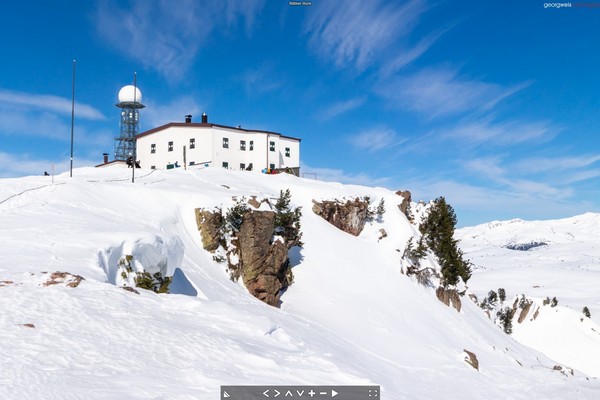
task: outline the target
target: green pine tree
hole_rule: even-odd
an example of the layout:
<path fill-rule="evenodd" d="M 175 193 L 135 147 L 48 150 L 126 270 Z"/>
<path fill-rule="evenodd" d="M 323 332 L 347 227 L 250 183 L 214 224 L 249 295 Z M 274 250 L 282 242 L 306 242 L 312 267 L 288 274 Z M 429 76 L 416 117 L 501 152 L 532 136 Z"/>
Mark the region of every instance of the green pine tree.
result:
<path fill-rule="evenodd" d="M 444 197 L 440 197 L 434 200 L 427 217 L 420 227 L 420 231 L 425 237 L 426 243 L 436 256 L 441 267 L 442 279 L 443 286 L 456 285 L 461 277 L 466 284 L 471 275 L 471 263 L 463 258 L 463 253 L 458 247 L 458 241 L 453 238 L 457 219 L 453 208 L 446 202 Z"/>

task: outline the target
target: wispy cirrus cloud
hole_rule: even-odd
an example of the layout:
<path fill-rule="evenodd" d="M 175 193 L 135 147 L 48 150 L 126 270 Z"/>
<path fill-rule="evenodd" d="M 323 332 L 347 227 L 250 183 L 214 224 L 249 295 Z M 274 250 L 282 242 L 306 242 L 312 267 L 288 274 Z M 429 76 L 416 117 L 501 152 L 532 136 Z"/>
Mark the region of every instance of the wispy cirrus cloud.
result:
<path fill-rule="evenodd" d="M 325 121 L 333 119 L 343 114 L 353 110 L 363 105 L 366 101 L 366 97 L 359 97 L 334 103 L 322 110 L 317 114 L 317 118 L 321 121 Z"/>
<path fill-rule="evenodd" d="M 301 169 L 306 178 L 314 178 L 318 180 L 330 182 L 337 182 L 347 184 L 351 184 L 375 186 L 383 186 L 391 181 L 391 177 L 374 176 L 363 172 L 354 173 L 350 173 L 341 169 L 330 168 L 310 166 L 304 163 L 301 163 Z"/>
<path fill-rule="evenodd" d="M 358 149 L 370 152 L 375 152 L 397 146 L 405 142 L 406 139 L 399 138 L 394 130 L 387 128 L 374 128 L 359 133 L 359 134 L 349 137 L 349 142 Z"/>
<path fill-rule="evenodd" d="M 438 132 L 437 138 L 444 140 L 459 140 L 463 145 L 472 146 L 488 145 L 493 146 L 514 146 L 529 142 L 545 143 L 553 139 L 560 133 L 560 128 L 552 126 L 550 122 L 546 121 L 539 121 L 509 120 L 498 122 L 489 117 L 487 118 L 459 123 L 450 129 Z"/>
<path fill-rule="evenodd" d="M 415 45 L 408 49 L 400 49 L 396 51 L 396 55 L 388 62 L 384 63 L 380 71 L 383 78 L 387 78 L 416 60 L 428 50 L 442 35 L 448 31 L 448 29 L 442 29 L 444 30 L 439 30 L 428 35 L 422 39 Z"/>
<path fill-rule="evenodd" d="M 156 70 L 169 79 L 174 81 L 181 80 L 196 58 L 201 47 L 207 43 L 211 34 L 220 28 L 230 28 L 240 20 L 244 21 L 247 34 L 251 31 L 258 14 L 264 6 L 264 0 L 252 0 L 238 1 L 232 0 L 201 2 L 190 0 L 182 0 L 175 4 L 166 0 L 156 2 L 132 1 L 123 7 L 115 1 L 101 1 L 94 15 L 95 25 L 100 36 L 124 55 L 142 63 L 145 67 Z"/>
<path fill-rule="evenodd" d="M 562 157 L 536 157 L 524 159 L 517 163 L 518 168 L 532 172 L 545 172 L 550 171 L 578 169 L 578 168 L 587 167 L 597 163 L 600 161 L 600 155 L 589 155 Z"/>
<path fill-rule="evenodd" d="M 259 67 L 245 70 L 241 75 L 240 78 L 244 85 L 244 89 L 248 95 L 255 94 L 263 94 L 282 88 L 284 85 L 284 81 L 280 77 L 275 68 L 268 64 L 264 64 Z"/>
<path fill-rule="evenodd" d="M 196 121 L 200 120 L 202 111 L 202 106 L 191 96 L 183 96 L 173 99 L 167 103 L 158 103 L 151 101 L 147 101 L 147 111 L 145 111 L 142 121 L 142 126 L 148 126 L 151 128 L 163 125 L 172 122 L 184 122 L 185 115 L 192 115 Z"/>
<path fill-rule="evenodd" d="M 591 209 L 591 203 L 584 201 L 573 201 L 574 191 L 569 187 L 557 187 L 544 183 L 528 181 L 518 181 L 512 188 L 501 187 L 497 188 L 449 179 L 438 179 L 427 177 L 417 177 L 409 181 L 403 182 L 403 186 L 411 190 L 414 199 L 422 199 L 426 201 L 443 195 L 456 210 L 459 221 L 459 226 L 466 226 L 480 223 L 484 220 L 488 220 L 490 213 L 501 219 L 522 218 L 526 216 L 530 219 L 535 218 L 545 219 L 560 216 L 565 217 L 583 213 Z"/>
<path fill-rule="evenodd" d="M 506 87 L 498 84 L 490 83 L 459 76 L 457 70 L 443 67 L 439 68 L 426 68 L 410 76 L 403 76 L 380 83 L 376 89 L 377 93 L 394 104 L 404 109 L 420 113 L 430 119 L 444 116 L 453 115 L 476 111 L 488 111 L 504 99 L 527 87 L 530 83 L 524 83 Z"/>
<path fill-rule="evenodd" d="M 69 158 L 65 157 L 55 159 L 39 158 L 29 154 L 12 154 L 4 152 L 0 152 L 0 178 L 7 178 L 31 175 L 43 175 L 44 171 L 51 173 L 54 165 L 54 174 L 58 174 L 68 170 L 70 163 Z M 76 157 L 74 160 L 74 167 L 93 166 L 100 162 Z"/>
<path fill-rule="evenodd" d="M 309 37 L 309 47 L 318 55 L 324 59 L 333 61 L 337 67 L 343 68 L 351 66 L 359 71 L 363 71 L 381 57 L 384 50 L 409 34 L 419 22 L 421 16 L 428 8 L 424 0 L 412 0 L 401 3 L 380 1 L 345 0 L 343 4 L 335 1 L 321 2 L 313 7 L 305 25 L 304 31 Z"/>
<path fill-rule="evenodd" d="M 52 95 L 22 92 L 0 89 L 0 109 L 11 110 L 38 110 L 70 116 L 72 109 L 72 99 Z M 105 119 L 104 115 L 99 111 L 93 107 L 76 101 L 75 105 L 76 117 L 92 120 L 101 120 Z"/>

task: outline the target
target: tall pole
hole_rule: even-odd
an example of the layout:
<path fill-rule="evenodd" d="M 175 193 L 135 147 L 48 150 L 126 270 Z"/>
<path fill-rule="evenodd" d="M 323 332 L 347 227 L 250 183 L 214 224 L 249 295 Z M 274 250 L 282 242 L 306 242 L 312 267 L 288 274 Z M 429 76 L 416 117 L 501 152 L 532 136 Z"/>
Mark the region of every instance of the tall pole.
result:
<path fill-rule="evenodd" d="M 137 105 L 137 101 L 136 97 L 137 93 L 137 87 L 136 72 L 134 72 L 134 116 L 133 114 L 134 122 L 134 126 L 137 126 L 138 121 L 137 120 L 138 114 L 138 110 L 136 106 Z M 135 137 L 131 138 L 133 144 L 133 148 L 132 171 L 132 183 L 134 183 L 135 179 L 136 159 L 137 155 L 136 154 L 136 149 L 135 128 L 134 131 L 134 136 Z"/>
<path fill-rule="evenodd" d="M 76 60 L 73 60 L 72 83 L 72 109 L 71 132 L 71 136 L 70 159 L 70 177 L 72 177 L 73 163 L 74 141 L 74 118 L 75 96 L 75 87 L 76 65 Z"/>

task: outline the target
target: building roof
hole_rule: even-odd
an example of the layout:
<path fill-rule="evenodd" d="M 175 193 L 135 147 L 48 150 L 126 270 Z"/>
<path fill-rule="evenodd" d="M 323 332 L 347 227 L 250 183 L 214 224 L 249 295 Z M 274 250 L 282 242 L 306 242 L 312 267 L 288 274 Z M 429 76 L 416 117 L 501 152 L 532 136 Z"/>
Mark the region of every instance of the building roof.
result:
<path fill-rule="evenodd" d="M 293 137 L 280 134 L 280 133 L 262 130 L 256 130 L 246 129 L 239 127 L 235 127 L 217 124 L 209 123 L 194 123 L 176 122 L 172 122 L 146 131 L 145 131 L 137 135 L 136 139 L 149 135 L 153 134 L 171 127 L 175 127 L 204 128 L 210 128 L 215 127 L 228 129 L 250 133 L 261 133 L 280 136 L 282 138 L 296 140 L 300 142 L 302 139 Z"/>

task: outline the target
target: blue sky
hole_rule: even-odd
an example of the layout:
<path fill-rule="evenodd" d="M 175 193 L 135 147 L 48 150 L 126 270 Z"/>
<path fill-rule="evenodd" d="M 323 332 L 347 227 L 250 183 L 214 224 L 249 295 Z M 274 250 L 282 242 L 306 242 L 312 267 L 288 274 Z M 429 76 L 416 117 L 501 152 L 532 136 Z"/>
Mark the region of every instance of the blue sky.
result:
<path fill-rule="evenodd" d="M 442 1 L 314 0 L 311 6 L 294 7 L 281 0 L 162 1 L 13 1 L 0 15 L 0 177 L 11 177 L 42 173 L 54 164 L 57 172 L 69 169 L 72 59 L 77 59 L 75 143 L 75 165 L 99 164 L 103 152 L 112 153 L 119 120 L 115 106 L 118 89 L 132 82 L 135 70 L 146 107 L 141 114 L 143 130 L 207 111 L 211 122 L 275 131 L 302 138 L 302 170 L 323 179 L 411 190 L 415 198 L 427 200 L 442 195 L 455 207 L 462 226 L 498 219 L 538 219 L 557 218 L 600 209 L 600 72 L 600 7 L 549 8 L 539 1 Z"/>

